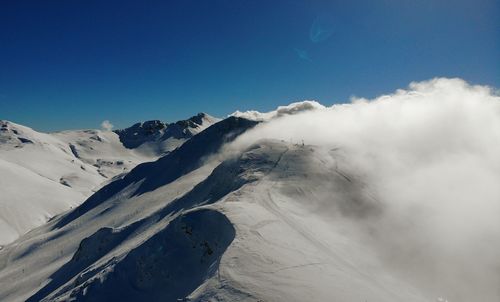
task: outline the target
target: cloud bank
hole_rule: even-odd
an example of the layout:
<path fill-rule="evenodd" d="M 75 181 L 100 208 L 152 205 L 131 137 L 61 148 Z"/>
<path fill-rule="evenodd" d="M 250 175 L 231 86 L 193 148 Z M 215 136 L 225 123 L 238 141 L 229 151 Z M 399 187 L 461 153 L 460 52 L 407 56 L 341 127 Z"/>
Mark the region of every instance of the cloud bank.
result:
<path fill-rule="evenodd" d="M 306 143 L 326 148 L 340 148 L 349 164 L 350 172 L 362 176 L 383 206 L 383 215 L 370 223 L 370 234 L 366 237 L 388 265 L 405 277 L 434 293 L 441 291 L 451 301 L 498 301 L 500 294 L 500 97 L 491 87 L 471 85 L 460 79 L 437 78 L 428 81 L 411 83 L 408 88 L 370 100 L 361 98 L 353 99 L 351 103 L 326 107 L 312 101 L 291 104 L 268 113 L 252 111 L 234 113 L 234 115 L 266 121 L 240 137 L 231 147 L 242 148 L 262 138 L 269 138 Z"/>

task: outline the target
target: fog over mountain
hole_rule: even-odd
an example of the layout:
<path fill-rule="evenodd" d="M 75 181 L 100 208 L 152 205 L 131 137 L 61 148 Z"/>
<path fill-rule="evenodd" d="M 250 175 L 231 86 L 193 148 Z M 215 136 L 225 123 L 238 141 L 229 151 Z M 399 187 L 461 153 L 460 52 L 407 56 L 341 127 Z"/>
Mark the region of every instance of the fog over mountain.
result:
<path fill-rule="evenodd" d="M 397 301 L 500 301 L 500 262 L 500 98 L 497 91 L 490 87 L 470 84 L 461 79 L 437 78 L 412 84 L 407 88 L 373 99 L 353 98 L 349 104 L 326 106 L 314 101 L 296 102 L 270 112 L 238 111 L 221 121 L 202 113 L 184 121 L 170 124 L 159 121 L 141 122 L 121 131 L 88 130 L 46 134 L 9 122 L 2 122 L 0 153 L 0 207 L 5 210 L 0 218 L 4 246 L 0 251 L 0 301 Z"/>
<path fill-rule="evenodd" d="M 423 286 L 447 292 L 452 301 L 468 301 L 476 299 L 494 301 L 500 297 L 499 285 L 500 259 L 496 256 L 500 248 L 500 156 L 500 96 L 490 87 L 470 85 L 461 79 L 437 79 L 411 84 L 409 88 L 371 100 L 355 98 L 348 104 L 322 108 L 317 104 L 307 107 L 308 111 L 300 114 L 275 118 L 291 106 L 280 107 L 272 113 L 252 114 L 255 119 L 271 119 L 238 139 L 230 148 L 244 148 L 263 137 L 313 145 L 324 150 L 337 150 L 348 162 L 347 171 L 360 175 L 377 202 L 378 216 L 360 220 L 369 235 L 368 240 L 387 263 Z M 322 213 L 335 215 L 336 207 L 327 190 L 315 194 L 324 195 L 325 199 L 319 206 Z"/>

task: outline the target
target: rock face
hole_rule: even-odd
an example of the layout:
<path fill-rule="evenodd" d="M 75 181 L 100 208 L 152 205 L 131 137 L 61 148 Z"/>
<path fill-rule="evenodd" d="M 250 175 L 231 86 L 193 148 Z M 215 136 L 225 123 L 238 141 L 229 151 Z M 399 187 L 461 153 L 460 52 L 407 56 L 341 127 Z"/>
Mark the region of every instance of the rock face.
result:
<path fill-rule="evenodd" d="M 129 128 L 118 130 L 113 131 L 118 134 L 121 141 L 125 147 L 130 148 L 135 148 L 146 142 L 160 140 L 164 133 L 165 128 L 169 125 L 158 120 L 153 120 L 134 124 Z"/>

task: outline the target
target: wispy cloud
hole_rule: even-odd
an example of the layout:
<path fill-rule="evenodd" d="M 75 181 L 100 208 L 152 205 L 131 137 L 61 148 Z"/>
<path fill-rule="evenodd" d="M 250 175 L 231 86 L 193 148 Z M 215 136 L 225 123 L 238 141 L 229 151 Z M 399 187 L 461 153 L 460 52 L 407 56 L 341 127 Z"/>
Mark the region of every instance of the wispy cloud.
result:
<path fill-rule="evenodd" d="M 114 125 L 108 120 L 104 120 L 101 124 L 102 129 L 106 131 L 111 131 L 113 129 Z"/>
<path fill-rule="evenodd" d="M 235 116 L 257 121 L 267 121 L 280 116 L 291 115 L 307 111 L 321 109 L 325 109 L 326 107 L 315 101 L 309 100 L 304 100 L 306 101 L 297 102 L 284 106 L 279 106 L 276 110 L 264 113 L 258 111 L 252 110 L 243 112 L 239 111 L 234 112 L 231 116 Z"/>

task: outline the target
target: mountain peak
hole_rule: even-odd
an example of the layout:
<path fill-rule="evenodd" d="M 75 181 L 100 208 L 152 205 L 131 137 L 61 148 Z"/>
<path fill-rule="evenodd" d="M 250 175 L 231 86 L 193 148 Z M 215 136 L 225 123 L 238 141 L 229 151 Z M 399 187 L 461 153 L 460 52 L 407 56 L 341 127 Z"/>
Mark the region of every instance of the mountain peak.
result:
<path fill-rule="evenodd" d="M 205 113 L 199 113 L 185 120 L 181 120 L 174 123 L 184 128 L 197 128 L 201 126 L 203 126 L 204 122 L 208 121 L 210 125 L 214 123 L 215 122 L 219 120 Z M 206 128 L 205 126 L 203 129 Z"/>
<path fill-rule="evenodd" d="M 191 137 L 215 123 L 219 121 L 219 120 L 205 113 L 198 113 L 198 114 L 187 119 L 178 121 L 173 123 L 166 123 L 159 120 L 153 120 L 137 123 L 130 127 L 125 129 L 115 130 L 124 146 L 130 149 L 136 148 L 148 142 L 164 142 L 170 140 L 181 142 Z M 179 145 L 177 144 L 166 144 L 166 151 L 170 151 Z"/>

